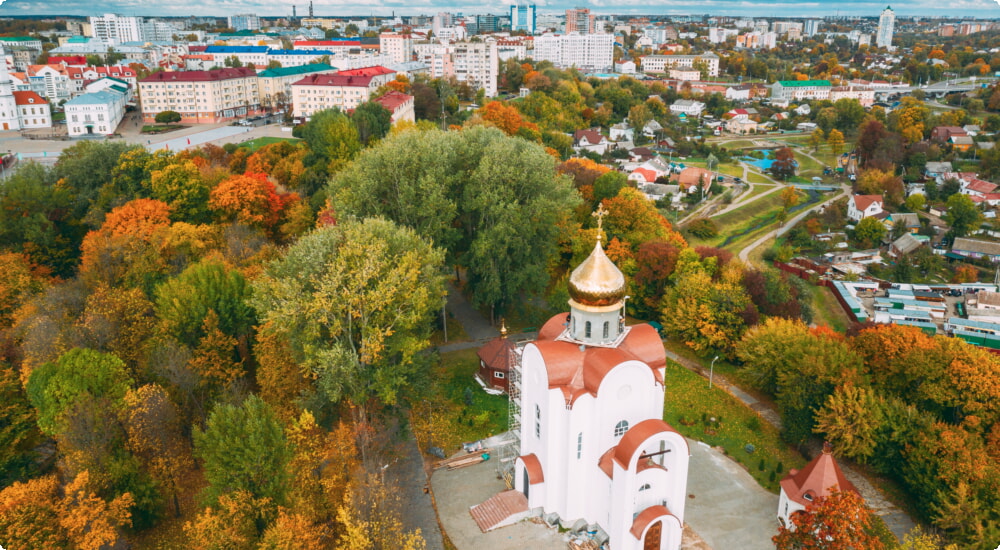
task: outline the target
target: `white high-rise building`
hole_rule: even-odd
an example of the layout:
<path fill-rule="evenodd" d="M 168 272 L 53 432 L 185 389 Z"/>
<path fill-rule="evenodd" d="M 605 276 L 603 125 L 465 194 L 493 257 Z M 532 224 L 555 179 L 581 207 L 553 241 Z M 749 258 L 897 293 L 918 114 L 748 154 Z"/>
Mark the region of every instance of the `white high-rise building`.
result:
<path fill-rule="evenodd" d="M 247 30 L 251 31 L 260 30 L 261 26 L 259 17 L 255 14 L 235 14 L 228 17 L 228 26 L 236 31 L 242 31 Z"/>
<path fill-rule="evenodd" d="M 93 16 L 89 17 L 91 36 L 102 40 L 110 45 L 117 45 L 127 42 L 143 41 L 145 37 L 143 31 L 143 19 L 139 17 L 127 16 L 121 16 L 114 14 L 106 14 L 102 16 Z"/>
<path fill-rule="evenodd" d="M 454 76 L 459 82 L 466 82 L 477 89 L 483 89 L 487 97 L 494 97 L 497 93 L 499 66 L 498 46 L 496 41 L 489 40 L 485 42 L 462 42 L 444 43 L 426 42 L 413 44 L 413 51 L 417 61 L 427 64 L 429 76 L 437 78 Z"/>
<path fill-rule="evenodd" d="M 380 36 L 380 51 L 388 56 L 396 63 L 403 63 L 412 61 L 413 53 L 413 40 L 412 35 L 407 34 L 383 33 Z"/>
<path fill-rule="evenodd" d="M 877 47 L 892 48 L 892 42 L 894 27 L 895 15 L 890 5 L 880 15 L 876 39 L 876 43 Z"/>
<path fill-rule="evenodd" d="M 803 34 L 808 37 L 813 36 L 818 33 L 819 28 L 821 24 L 821 20 L 805 20 Z"/>
<path fill-rule="evenodd" d="M 570 33 L 565 35 L 545 35 L 536 37 L 534 41 L 534 51 L 533 58 L 537 61 L 546 60 L 561 68 L 575 67 L 586 72 L 610 72 L 613 66 L 614 35 L 605 33 L 585 34 Z"/>

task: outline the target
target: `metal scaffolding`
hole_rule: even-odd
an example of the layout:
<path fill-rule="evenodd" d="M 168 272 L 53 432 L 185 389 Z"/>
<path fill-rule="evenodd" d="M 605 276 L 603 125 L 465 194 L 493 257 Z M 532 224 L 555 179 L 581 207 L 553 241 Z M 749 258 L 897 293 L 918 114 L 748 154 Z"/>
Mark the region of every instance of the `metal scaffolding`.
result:
<path fill-rule="evenodd" d="M 512 356 L 508 372 L 508 433 L 505 441 L 498 449 L 498 459 L 496 463 L 498 477 L 502 478 L 509 489 L 514 488 L 514 469 L 515 461 L 520 452 L 521 408 L 521 361 L 523 345 L 517 347 L 516 352 Z"/>

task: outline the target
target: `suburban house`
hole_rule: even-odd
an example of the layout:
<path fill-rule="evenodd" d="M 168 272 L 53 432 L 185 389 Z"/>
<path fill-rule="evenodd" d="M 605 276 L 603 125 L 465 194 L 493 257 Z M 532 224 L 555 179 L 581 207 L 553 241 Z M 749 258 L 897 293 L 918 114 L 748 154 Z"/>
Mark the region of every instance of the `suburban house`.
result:
<path fill-rule="evenodd" d="M 905 227 L 908 233 L 917 233 L 921 226 L 918 215 L 914 213 L 891 213 L 885 220 L 890 227 L 891 228 L 901 225 Z"/>
<path fill-rule="evenodd" d="M 706 169 L 698 167 L 687 167 L 680 172 L 677 179 L 680 189 L 689 194 L 701 192 L 707 193 L 711 185 L 714 176 L 712 172 Z"/>
<path fill-rule="evenodd" d="M 671 112 L 678 116 L 697 117 L 701 114 L 705 107 L 705 104 L 697 100 L 681 99 L 674 102 L 669 108 Z"/>
<path fill-rule="evenodd" d="M 609 141 L 599 131 L 599 129 L 591 128 L 592 129 L 578 130 L 573 134 L 574 144 L 574 149 L 578 151 L 584 150 L 596 153 L 602 155 L 606 152 L 609 146 Z"/>
<path fill-rule="evenodd" d="M 945 173 L 953 172 L 953 168 L 951 162 L 928 162 L 925 164 L 924 173 L 927 178 L 936 178 Z"/>
<path fill-rule="evenodd" d="M 967 180 L 965 179 L 960 180 L 962 185 L 960 193 L 975 197 L 985 199 L 989 194 L 993 194 L 997 190 L 997 185 L 977 178 L 971 178 Z"/>
<path fill-rule="evenodd" d="M 965 135 L 963 136 L 951 136 L 948 141 L 956 151 L 966 151 L 972 148 L 976 144 L 971 136 Z"/>
<path fill-rule="evenodd" d="M 613 124 L 610 128 L 609 134 L 611 141 L 632 141 L 634 138 L 634 129 L 624 122 Z"/>
<path fill-rule="evenodd" d="M 649 168 L 639 167 L 632 171 L 628 177 L 628 180 L 634 182 L 638 185 L 650 183 L 654 183 L 660 175 L 656 171 Z"/>
<path fill-rule="evenodd" d="M 930 136 L 932 140 L 942 142 L 948 142 L 952 137 L 959 136 L 968 136 L 967 132 L 962 128 L 954 126 L 938 126 L 933 129 Z"/>
<path fill-rule="evenodd" d="M 860 222 L 863 218 L 877 216 L 883 212 L 884 200 L 882 195 L 854 195 L 849 198 L 847 215 L 849 219 L 855 222 Z"/>
<path fill-rule="evenodd" d="M 890 257 L 897 258 L 909 254 L 919 248 L 923 243 L 910 233 L 905 233 L 890 244 L 888 253 Z"/>
<path fill-rule="evenodd" d="M 752 119 L 746 118 L 733 118 L 725 122 L 726 131 L 730 133 L 743 135 L 757 132 L 758 123 Z"/>
<path fill-rule="evenodd" d="M 951 253 L 955 255 L 975 259 L 986 258 L 995 263 L 1000 261 L 1000 243 L 966 238 L 956 237 L 953 243 Z"/>

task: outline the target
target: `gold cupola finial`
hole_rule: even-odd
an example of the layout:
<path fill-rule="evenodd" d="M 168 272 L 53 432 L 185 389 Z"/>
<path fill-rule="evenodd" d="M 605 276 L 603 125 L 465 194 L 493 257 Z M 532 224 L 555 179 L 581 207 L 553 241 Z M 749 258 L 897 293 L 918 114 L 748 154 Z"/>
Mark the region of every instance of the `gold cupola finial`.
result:
<path fill-rule="evenodd" d="M 606 255 L 600 241 L 600 232 L 602 228 L 603 218 L 608 213 L 602 204 L 592 215 L 598 219 L 598 238 L 594 248 L 590 255 L 578 266 L 571 273 L 568 283 L 568 291 L 573 301 L 580 305 L 596 307 L 608 306 L 619 303 L 625 298 L 626 286 L 624 275 Z"/>

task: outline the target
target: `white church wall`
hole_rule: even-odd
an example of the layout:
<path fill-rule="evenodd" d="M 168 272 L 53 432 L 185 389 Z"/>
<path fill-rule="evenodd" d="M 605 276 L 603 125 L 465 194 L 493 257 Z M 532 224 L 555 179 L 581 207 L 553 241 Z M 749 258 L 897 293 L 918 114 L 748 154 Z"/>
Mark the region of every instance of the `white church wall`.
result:
<path fill-rule="evenodd" d="M 596 480 L 585 482 L 568 483 L 566 490 L 565 517 L 569 519 L 583 518 L 589 523 L 599 522 L 604 516 L 595 512 L 606 507 L 606 499 L 594 499 L 589 497 L 596 491 L 601 494 L 600 489 L 593 483 L 602 483 L 607 487 L 607 476 L 599 470 L 598 461 L 605 450 L 600 447 L 593 433 L 595 400 L 589 393 L 578 397 L 570 409 L 569 427 L 568 431 L 570 440 L 568 444 L 569 454 L 566 466 L 568 480 Z M 582 440 L 577 439 L 582 434 Z"/>
<path fill-rule="evenodd" d="M 594 424 L 597 428 L 598 445 L 605 450 L 617 445 L 621 439 L 621 435 L 615 435 L 616 426 L 624 419 L 630 428 L 645 419 L 663 417 L 656 415 L 656 401 L 657 394 L 654 390 L 655 382 L 651 369 L 643 363 L 635 360 L 621 363 L 606 374 L 600 385 L 597 398 L 597 417 Z M 661 398 L 660 411 L 662 411 L 662 393 Z"/>

